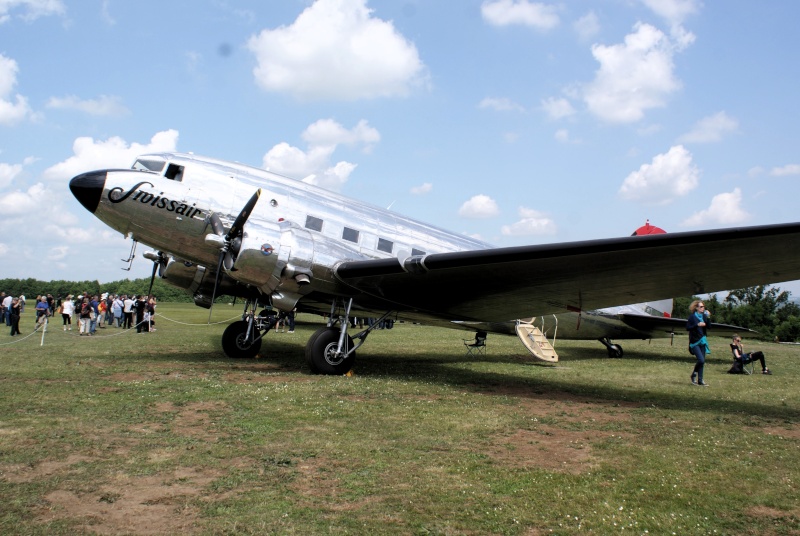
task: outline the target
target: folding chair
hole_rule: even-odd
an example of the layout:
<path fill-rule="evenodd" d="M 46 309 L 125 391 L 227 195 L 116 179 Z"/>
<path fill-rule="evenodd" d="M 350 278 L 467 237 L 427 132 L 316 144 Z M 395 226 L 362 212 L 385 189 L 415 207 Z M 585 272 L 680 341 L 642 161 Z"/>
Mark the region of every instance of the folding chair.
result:
<path fill-rule="evenodd" d="M 481 355 L 485 355 L 486 351 L 486 343 L 487 333 L 482 331 L 476 333 L 474 340 L 468 339 L 462 339 L 466 349 L 466 356 L 475 357 Z"/>

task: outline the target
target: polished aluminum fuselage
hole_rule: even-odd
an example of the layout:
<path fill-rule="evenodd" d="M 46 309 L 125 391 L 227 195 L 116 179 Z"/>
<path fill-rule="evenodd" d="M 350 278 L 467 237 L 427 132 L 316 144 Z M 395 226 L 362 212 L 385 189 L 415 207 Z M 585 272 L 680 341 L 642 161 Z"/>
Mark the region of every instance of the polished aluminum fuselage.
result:
<path fill-rule="evenodd" d="M 378 313 L 395 308 L 397 304 L 383 303 L 379 296 L 365 294 L 336 279 L 334 267 L 344 261 L 400 257 L 491 248 L 490 244 L 432 226 L 306 183 L 257 168 L 189 154 L 165 153 L 140 156 L 134 170 L 108 171 L 102 196 L 94 214 L 108 225 L 135 240 L 169 254 L 173 259 L 167 269 L 167 281 L 190 290 L 196 297 L 209 290 L 221 251 L 205 239 L 213 230 L 208 219 L 215 213 L 228 229 L 249 199 L 260 188 L 261 194 L 244 228 L 244 235 L 234 268 L 223 280 L 223 292 L 249 297 L 266 296 L 280 309 L 296 307 L 326 313 L 333 297 L 353 297 L 357 311 Z M 637 332 L 617 319 L 617 313 L 647 314 L 646 304 L 592 311 L 560 314 L 559 333 L 566 338 L 637 337 Z M 420 310 L 400 310 L 397 317 L 454 327 L 469 327 Z M 298 284 L 297 274 L 307 274 L 310 284 Z M 511 326 L 499 327 L 489 330 L 513 333 Z M 142 170 L 144 161 L 151 171 Z"/>

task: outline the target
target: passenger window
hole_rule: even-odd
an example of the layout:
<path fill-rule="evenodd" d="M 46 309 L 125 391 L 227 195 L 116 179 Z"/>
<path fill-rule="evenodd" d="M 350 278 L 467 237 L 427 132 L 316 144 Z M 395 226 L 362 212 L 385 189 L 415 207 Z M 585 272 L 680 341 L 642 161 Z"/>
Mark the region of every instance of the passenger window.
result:
<path fill-rule="evenodd" d="M 378 242 L 377 250 L 385 252 L 392 253 L 393 247 L 393 242 L 379 237 Z"/>
<path fill-rule="evenodd" d="M 342 237 L 345 240 L 353 242 L 358 244 L 359 236 L 359 231 L 350 228 L 344 227 Z"/>
<path fill-rule="evenodd" d="M 321 232 L 323 225 L 323 220 L 314 216 L 308 215 L 306 220 L 305 227 L 311 230 Z"/>

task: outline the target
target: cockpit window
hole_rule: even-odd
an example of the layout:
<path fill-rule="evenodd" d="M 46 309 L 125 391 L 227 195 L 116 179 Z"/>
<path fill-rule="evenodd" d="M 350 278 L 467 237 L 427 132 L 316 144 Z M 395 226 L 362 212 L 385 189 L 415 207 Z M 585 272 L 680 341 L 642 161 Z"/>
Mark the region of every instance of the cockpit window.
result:
<path fill-rule="evenodd" d="M 159 172 L 163 169 L 166 162 L 161 160 L 149 160 L 139 159 L 134 162 L 132 169 L 136 170 L 147 171 Z"/>

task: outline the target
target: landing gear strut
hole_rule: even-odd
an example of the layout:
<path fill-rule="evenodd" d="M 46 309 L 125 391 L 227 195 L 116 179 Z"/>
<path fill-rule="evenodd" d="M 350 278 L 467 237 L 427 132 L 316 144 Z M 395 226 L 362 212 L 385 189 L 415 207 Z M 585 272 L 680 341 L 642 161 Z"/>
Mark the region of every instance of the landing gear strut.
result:
<path fill-rule="evenodd" d="M 350 371 L 355 361 L 355 350 L 364 343 L 369 333 L 378 326 L 380 322 L 390 315 L 392 311 L 388 311 L 373 325 L 351 337 L 347 333 L 349 325 L 349 318 L 352 305 L 352 298 L 342 303 L 342 312 L 337 315 L 338 299 L 332 303 L 328 325 L 314 333 L 307 343 L 305 353 L 306 359 L 313 374 L 342 375 Z M 358 339 L 358 343 L 354 343 L 354 338 Z"/>
<path fill-rule="evenodd" d="M 623 357 L 623 350 L 621 346 L 617 344 L 611 342 L 609 338 L 605 337 L 598 340 L 607 348 L 609 358 L 619 358 Z"/>
<path fill-rule="evenodd" d="M 228 357 L 240 359 L 254 358 L 260 350 L 263 336 L 275 325 L 275 317 L 262 314 L 256 315 L 255 312 L 258 307 L 258 301 L 247 301 L 242 319 L 231 324 L 224 330 L 222 337 L 222 347 L 224 352 Z"/>

